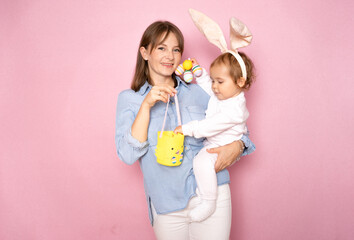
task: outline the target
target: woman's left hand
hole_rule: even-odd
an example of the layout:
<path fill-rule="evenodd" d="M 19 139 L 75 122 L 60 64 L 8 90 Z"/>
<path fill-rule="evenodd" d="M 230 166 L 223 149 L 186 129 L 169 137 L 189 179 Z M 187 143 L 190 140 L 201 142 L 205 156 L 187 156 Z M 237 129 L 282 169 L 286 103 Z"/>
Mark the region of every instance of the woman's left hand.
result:
<path fill-rule="evenodd" d="M 210 153 L 214 153 L 218 154 L 218 156 L 215 165 L 215 171 L 218 172 L 233 164 L 237 160 L 239 156 L 241 156 L 243 149 L 243 141 L 239 140 L 226 145 L 214 148 L 208 149 L 206 150 Z"/>

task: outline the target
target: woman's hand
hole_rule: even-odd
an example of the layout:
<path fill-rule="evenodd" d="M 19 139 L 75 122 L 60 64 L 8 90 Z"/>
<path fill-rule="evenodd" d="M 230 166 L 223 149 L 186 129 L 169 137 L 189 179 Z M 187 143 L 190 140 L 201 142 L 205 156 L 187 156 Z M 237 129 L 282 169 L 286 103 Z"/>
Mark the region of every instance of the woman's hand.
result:
<path fill-rule="evenodd" d="M 217 153 L 218 155 L 217 160 L 215 164 L 215 171 L 218 172 L 233 164 L 240 157 L 242 153 L 244 148 L 244 143 L 240 140 L 238 140 L 226 145 L 214 148 L 208 149 L 206 150 L 210 153 Z"/>
<path fill-rule="evenodd" d="M 149 93 L 148 93 L 143 102 L 143 104 L 147 104 L 150 108 L 154 106 L 158 101 L 162 101 L 166 103 L 167 103 L 168 99 L 168 95 L 173 96 L 177 93 L 177 90 L 171 86 L 167 85 L 159 85 L 161 86 L 156 85 L 155 86 L 154 85 Z"/>
<path fill-rule="evenodd" d="M 158 101 L 162 101 L 166 103 L 168 100 L 168 95 L 173 96 L 178 92 L 172 86 L 166 85 L 161 85 L 159 86 L 155 85 L 146 96 L 141 105 L 137 115 L 133 123 L 131 128 L 131 132 L 132 136 L 138 140 L 138 141 L 143 142 L 147 140 L 149 121 L 150 123 L 150 110 Z"/>

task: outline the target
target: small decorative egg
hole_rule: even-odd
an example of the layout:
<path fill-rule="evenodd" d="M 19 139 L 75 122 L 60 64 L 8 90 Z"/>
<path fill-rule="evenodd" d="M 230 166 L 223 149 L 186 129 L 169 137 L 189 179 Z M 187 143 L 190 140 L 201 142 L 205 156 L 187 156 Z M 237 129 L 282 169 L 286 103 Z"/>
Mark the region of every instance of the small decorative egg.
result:
<path fill-rule="evenodd" d="M 202 74 L 202 68 L 198 65 L 194 65 L 192 69 L 193 73 L 196 77 L 200 77 Z"/>
<path fill-rule="evenodd" d="M 190 70 L 186 70 L 184 73 L 183 78 L 185 82 L 190 83 L 193 79 L 193 74 Z"/>
<path fill-rule="evenodd" d="M 180 64 L 175 71 L 175 74 L 179 76 L 183 74 L 184 70 L 183 66 L 184 65 Z"/>
<path fill-rule="evenodd" d="M 187 59 L 187 61 L 186 59 L 183 63 L 183 68 L 186 70 L 190 70 L 193 66 L 193 65 L 192 61 Z"/>

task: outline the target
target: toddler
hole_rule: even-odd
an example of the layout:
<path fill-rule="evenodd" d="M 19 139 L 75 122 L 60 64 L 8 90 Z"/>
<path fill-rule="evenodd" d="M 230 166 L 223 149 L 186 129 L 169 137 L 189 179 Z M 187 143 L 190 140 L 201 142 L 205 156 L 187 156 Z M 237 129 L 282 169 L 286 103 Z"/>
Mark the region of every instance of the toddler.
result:
<path fill-rule="evenodd" d="M 201 222 L 210 216 L 214 212 L 216 207 L 217 187 L 217 179 L 214 167 L 217 158 L 217 154 L 208 153 L 206 149 L 225 145 L 240 139 L 243 134 L 247 133 L 246 121 L 249 115 L 246 105 L 246 100 L 243 91 L 247 89 L 251 86 L 254 77 L 253 70 L 253 62 L 243 53 L 239 52 L 246 67 L 247 74 L 246 80 L 243 76 L 241 67 L 233 53 L 226 52 L 215 59 L 210 67 L 210 77 L 204 69 L 202 76 L 196 78 L 197 84 L 211 96 L 208 105 L 205 119 L 198 121 L 192 121 L 176 128 L 174 132 L 198 138 L 205 137 L 204 146 L 202 150 L 196 155 L 193 161 L 193 167 L 201 199 L 201 203 L 189 213 L 191 221 Z M 193 58 L 192 63 L 197 64 L 196 60 Z"/>

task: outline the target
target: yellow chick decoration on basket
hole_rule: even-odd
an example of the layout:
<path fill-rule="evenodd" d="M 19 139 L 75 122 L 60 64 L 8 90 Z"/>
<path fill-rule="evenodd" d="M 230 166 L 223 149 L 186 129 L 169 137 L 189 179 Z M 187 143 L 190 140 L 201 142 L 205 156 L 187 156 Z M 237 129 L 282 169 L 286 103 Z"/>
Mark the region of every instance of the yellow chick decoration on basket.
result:
<path fill-rule="evenodd" d="M 183 63 L 179 65 L 175 71 L 175 74 L 179 76 L 182 76 L 183 74 L 183 78 L 185 82 L 189 83 L 192 81 L 194 76 L 197 76 L 195 77 L 200 77 L 202 74 L 202 68 L 197 64 L 193 64 L 193 62 L 189 59 L 188 59 L 183 62 Z M 194 75 L 193 77 L 193 73 Z"/>
<path fill-rule="evenodd" d="M 168 99 L 166 106 L 165 114 L 162 126 L 162 130 L 158 131 L 157 142 L 155 153 L 158 163 L 167 166 L 179 166 L 182 162 L 183 158 L 184 144 L 184 135 L 179 133 L 175 135 L 174 131 L 164 131 L 169 104 L 170 102 L 170 96 Z M 178 126 L 182 125 L 181 120 L 178 97 L 177 98 L 177 93 L 174 97 L 175 99 L 175 103 L 177 116 Z"/>
<path fill-rule="evenodd" d="M 184 135 L 182 134 L 176 134 L 172 131 L 164 131 L 162 135 L 162 137 L 158 137 L 157 147 L 155 153 L 157 160 L 158 163 L 167 166 L 179 166 L 182 162 L 183 158 L 184 144 Z M 160 136 L 160 130 L 157 135 Z"/>

